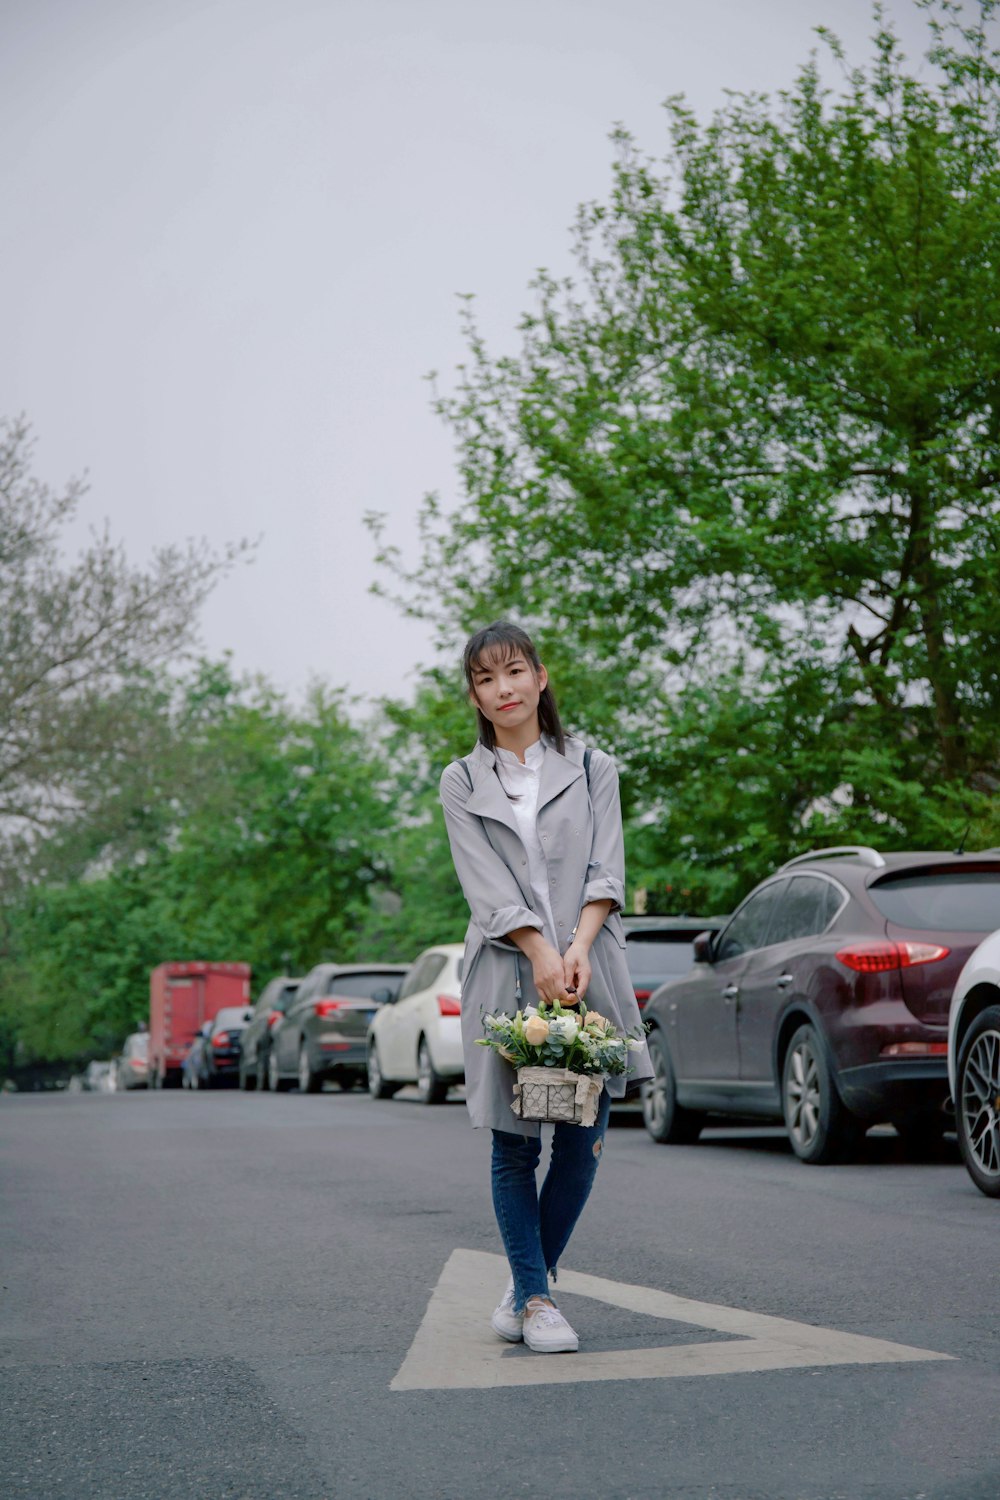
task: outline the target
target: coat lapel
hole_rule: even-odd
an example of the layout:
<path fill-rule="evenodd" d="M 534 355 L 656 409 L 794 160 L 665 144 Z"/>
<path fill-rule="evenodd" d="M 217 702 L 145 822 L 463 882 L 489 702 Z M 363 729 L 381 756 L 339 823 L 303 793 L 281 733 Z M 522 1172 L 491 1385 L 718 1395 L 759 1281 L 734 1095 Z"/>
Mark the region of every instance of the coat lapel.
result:
<path fill-rule="evenodd" d="M 567 742 L 567 756 L 560 755 L 550 744 L 543 761 L 539 789 L 538 808 L 539 814 L 542 808 L 583 775 L 582 759 L 578 765 L 572 757 L 576 747 Z"/>
<path fill-rule="evenodd" d="M 467 759 L 473 779 L 473 790 L 466 805 L 466 810 L 482 817 L 488 817 L 507 826 L 519 837 L 519 832 L 515 813 L 495 771 L 495 756 L 480 743 Z"/>

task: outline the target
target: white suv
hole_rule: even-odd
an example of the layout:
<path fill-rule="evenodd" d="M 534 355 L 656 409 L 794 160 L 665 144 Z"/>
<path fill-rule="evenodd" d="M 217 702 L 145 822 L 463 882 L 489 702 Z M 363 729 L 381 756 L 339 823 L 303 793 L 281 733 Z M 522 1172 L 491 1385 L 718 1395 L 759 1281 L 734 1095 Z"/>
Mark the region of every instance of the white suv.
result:
<path fill-rule="evenodd" d="M 986 1195 L 1000 1198 L 1000 929 L 981 942 L 968 959 L 959 976 L 951 1000 L 948 1031 L 948 1067 L 959 1143 L 964 1161 L 974 1183 Z"/>

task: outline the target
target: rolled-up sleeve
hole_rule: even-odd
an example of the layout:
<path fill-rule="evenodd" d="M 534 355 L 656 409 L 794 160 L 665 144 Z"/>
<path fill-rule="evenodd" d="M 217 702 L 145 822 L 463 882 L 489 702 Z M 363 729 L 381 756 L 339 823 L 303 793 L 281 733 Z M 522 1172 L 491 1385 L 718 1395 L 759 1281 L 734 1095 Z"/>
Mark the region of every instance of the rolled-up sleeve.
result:
<path fill-rule="evenodd" d="M 481 819 L 466 809 L 469 791 L 462 772 L 454 764 L 445 769 L 440 781 L 440 794 L 454 865 L 474 922 L 488 941 L 501 942 L 511 930 L 527 927 L 542 929 L 542 919 L 525 905 L 522 892 L 512 872 L 490 842 Z"/>
<path fill-rule="evenodd" d="M 594 830 L 583 900 L 583 905 L 602 900 L 612 900 L 614 910 L 623 911 L 625 904 L 624 840 L 617 769 L 613 760 L 602 751 L 594 750 L 590 770 L 590 793 L 594 816 Z"/>

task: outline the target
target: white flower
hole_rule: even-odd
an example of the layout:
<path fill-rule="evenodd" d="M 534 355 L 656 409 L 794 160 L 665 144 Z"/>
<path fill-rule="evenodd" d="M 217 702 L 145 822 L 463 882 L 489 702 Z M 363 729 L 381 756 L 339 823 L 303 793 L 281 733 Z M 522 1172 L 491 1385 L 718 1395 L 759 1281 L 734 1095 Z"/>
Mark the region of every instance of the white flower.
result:
<path fill-rule="evenodd" d="M 560 1037 L 570 1044 L 576 1039 L 579 1029 L 579 1024 L 575 1017 L 567 1015 L 553 1017 L 549 1024 L 549 1035 Z"/>

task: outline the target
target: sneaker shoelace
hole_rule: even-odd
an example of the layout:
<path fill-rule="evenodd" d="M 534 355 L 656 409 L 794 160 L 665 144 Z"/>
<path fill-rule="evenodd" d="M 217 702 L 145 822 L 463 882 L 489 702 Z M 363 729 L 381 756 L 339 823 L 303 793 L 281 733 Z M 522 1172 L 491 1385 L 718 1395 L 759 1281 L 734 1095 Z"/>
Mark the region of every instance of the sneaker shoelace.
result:
<path fill-rule="evenodd" d="M 557 1326 L 563 1324 L 565 1320 L 557 1308 L 543 1304 L 533 1312 L 529 1314 L 533 1323 L 542 1326 Z"/>

